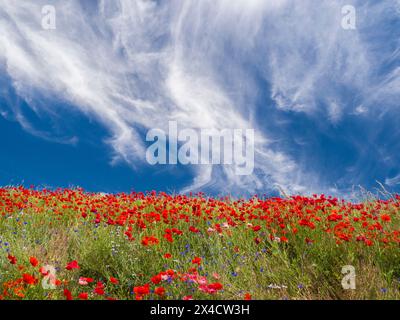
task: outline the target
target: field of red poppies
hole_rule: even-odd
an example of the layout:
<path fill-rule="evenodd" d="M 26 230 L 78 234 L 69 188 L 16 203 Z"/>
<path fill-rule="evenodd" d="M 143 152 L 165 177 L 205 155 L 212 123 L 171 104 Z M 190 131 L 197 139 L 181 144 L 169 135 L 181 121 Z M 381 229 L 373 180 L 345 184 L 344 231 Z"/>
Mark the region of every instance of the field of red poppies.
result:
<path fill-rule="evenodd" d="M 149 193 L 113 194 L 86 193 L 81 189 L 38 190 L 21 188 L 0 188 L 0 299 L 201 299 L 400 299 L 400 195 L 384 200 L 374 199 L 353 203 L 322 195 L 307 197 L 274 198 L 238 200 L 227 198 L 210 198 L 200 194 L 190 196 Z M 350 288 L 343 285 L 348 275 L 342 272 L 345 265 L 354 268 L 354 286 Z"/>

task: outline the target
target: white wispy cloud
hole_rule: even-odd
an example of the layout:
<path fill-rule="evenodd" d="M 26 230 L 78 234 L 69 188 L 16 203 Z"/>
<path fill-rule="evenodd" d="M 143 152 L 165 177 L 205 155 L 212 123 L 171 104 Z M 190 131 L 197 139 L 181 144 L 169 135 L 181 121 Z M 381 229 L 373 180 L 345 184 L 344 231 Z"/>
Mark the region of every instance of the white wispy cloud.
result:
<path fill-rule="evenodd" d="M 386 178 L 385 180 L 385 184 L 391 187 L 395 186 L 396 185 L 400 184 L 400 174 L 396 176 L 391 178 Z"/>
<path fill-rule="evenodd" d="M 388 100 L 399 94 L 399 71 L 392 70 L 381 76 L 379 83 L 374 81 L 374 64 L 379 56 L 360 29 L 350 31 L 341 29 L 341 6 L 351 1 L 367 19 L 369 6 L 384 17 L 384 10 L 399 3 L 384 1 L 379 5 L 355 1 L 235 0 L 185 0 L 157 1 L 153 0 L 51 1 L 57 11 L 57 30 L 45 30 L 41 28 L 41 8 L 50 1 L 22 1 L 0 0 L 0 70 L 7 74 L 18 94 L 38 113 L 56 114 L 53 105 L 37 102 L 38 96 L 45 97 L 44 101 L 62 99 L 84 114 L 97 120 L 109 131 L 110 137 L 107 141 L 113 148 L 113 162 L 125 161 L 135 167 L 145 161 L 145 143 L 139 132 L 140 128 L 160 128 L 167 131 L 168 120 L 177 120 L 183 128 L 256 128 L 256 166 L 254 175 L 246 177 L 236 176 L 232 167 L 216 168 L 201 166 L 194 167 L 196 178 L 186 190 L 199 189 L 207 187 L 254 192 L 281 186 L 288 192 L 322 191 L 325 183 L 312 169 L 307 170 L 283 149 L 271 148 L 271 141 L 280 137 L 267 135 L 268 121 L 260 123 L 257 118 L 255 103 L 260 92 L 269 90 L 275 108 L 286 111 L 325 115 L 327 123 L 338 123 L 346 113 L 360 113 L 360 104 L 366 109 L 383 96 Z M 361 98 L 358 104 L 351 106 L 341 92 L 349 88 Z M 262 87 L 252 70 L 256 70 L 269 87 Z M 23 127 L 34 134 L 35 129 L 24 120 Z M 385 53 L 395 59 L 396 51 Z"/>

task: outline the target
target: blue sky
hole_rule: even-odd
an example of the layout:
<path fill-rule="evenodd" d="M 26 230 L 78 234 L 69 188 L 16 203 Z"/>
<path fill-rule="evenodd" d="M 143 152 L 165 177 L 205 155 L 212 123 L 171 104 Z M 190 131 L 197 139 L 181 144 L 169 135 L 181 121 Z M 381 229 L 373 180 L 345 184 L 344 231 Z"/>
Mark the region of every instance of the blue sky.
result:
<path fill-rule="evenodd" d="M 400 192 L 400 0 L 368 1 L 219 0 L 123 1 L 16 1 L 0 0 L 0 185 L 19 184 L 56 187 L 81 186 L 89 190 L 106 192 L 160 190 L 172 192 L 201 191 L 217 194 L 275 194 L 279 187 L 289 193 L 326 193 L 349 196 L 357 185 L 373 191 L 379 180 L 390 191 Z M 166 129 L 172 119 L 185 128 L 255 128 L 255 172 L 250 176 L 236 176 L 230 166 L 182 165 L 148 165 L 145 159 L 147 131 L 154 128 Z M 49 4 L 56 8 L 56 30 L 42 29 L 42 7 Z M 342 8 L 351 4 L 356 10 L 356 30 L 344 30 Z"/>

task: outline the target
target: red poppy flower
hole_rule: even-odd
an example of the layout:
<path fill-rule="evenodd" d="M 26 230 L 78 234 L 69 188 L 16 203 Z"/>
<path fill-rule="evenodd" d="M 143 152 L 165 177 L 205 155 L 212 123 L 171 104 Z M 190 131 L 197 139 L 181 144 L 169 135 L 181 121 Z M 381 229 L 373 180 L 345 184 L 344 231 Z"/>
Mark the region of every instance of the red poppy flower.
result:
<path fill-rule="evenodd" d="M 31 265 L 34 267 L 36 267 L 38 264 L 38 260 L 34 257 L 30 257 L 30 261 L 29 259 Z"/>
<path fill-rule="evenodd" d="M 171 234 L 167 233 L 162 236 L 167 240 L 167 241 L 172 243 L 173 241 L 173 236 L 172 238 Z"/>
<path fill-rule="evenodd" d="M 157 287 L 154 292 L 156 295 L 163 296 L 165 293 L 165 289 L 162 287 Z"/>
<path fill-rule="evenodd" d="M 202 259 L 199 257 L 195 257 L 192 261 L 193 264 L 196 264 L 200 266 Z"/>
<path fill-rule="evenodd" d="M 150 293 L 149 284 L 147 284 L 143 286 L 134 287 L 134 293 L 139 296 L 143 296 L 148 294 Z"/>
<path fill-rule="evenodd" d="M 88 293 L 84 292 L 83 292 L 79 294 L 78 297 L 79 299 L 83 300 L 87 300 L 88 298 Z"/>
<path fill-rule="evenodd" d="M 79 284 L 83 285 L 87 285 L 89 283 L 93 283 L 94 281 L 94 279 L 93 278 L 81 277 L 80 276 L 78 283 L 79 281 Z"/>
<path fill-rule="evenodd" d="M 372 246 L 373 244 L 373 242 L 371 240 L 367 239 L 364 241 L 367 246 Z"/>
<path fill-rule="evenodd" d="M 178 235 L 182 235 L 183 233 L 184 232 L 176 228 L 174 228 L 173 227 L 172 232 Z"/>
<path fill-rule="evenodd" d="M 49 270 L 45 267 L 44 266 L 39 268 L 39 272 L 44 276 L 48 275 L 50 272 L 50 270 Z"/>
<path fill-rule="evenodd" d="M 111 279 L 109 279 L 111 283 L 116 284 L 120 283 L 119 282 L 116 278 L 112 277 L 109 278 Z"/>
<path fill-rule="evenodd" d="M 143 238 L 141 242 L 142 244 L 142 245 L 146 246 L 151 245 L 155 245 L 159 243 L 159 239 L 153 236 L 147 236 Z"/>
<path fill-rule="evenodd" d="M 169 269 L 165 271 L 166 274 L 171 277 L 175 275 L 175 271 L 171 269 Z"/>
<path fill-rule="evenodd" d="M 193 226 L 190 226 L 189 228 L 189 232 L 190 231 L 194 233 L 197 233 L 201 231 Z"/>
<path fill-rule="evenodd" d="M 217 282 L 215 283 L 209 284 L 208 287 L 209 289 L 216 290 L 216 291 L 221 290 L 223 289 L 223 285 L 221 283 Z"/>
<path fill-rule="evenodd" d="M 247 293 L 244 295 L 244 300 L 251 300 L 252 298 L 251 294 Z"/>
<path fill-rule="evenodd" d="M 35 277 L 29 274 L 23 274 L 23 279 L 24 283 L 31 285 L 36 284 L 37 280 Z"/>
<path fill-rule="evenodd" d="M 77 261 L 75 260 L 67 264 L 66 268 L 67 270 L 78 269 L 80 268 Z"/>
<path fill-rule="evenodd" d="M 68 289 L 64 289 L 64 295 L 66 298 L 66 300 L 73 300 L 72 294 L 71 293 Z"/>
<path fill-rule="evenodd" d="M 169 253 L 165 253 L 167 254 L 164 254 L 164 258 L 168 259 L 172 257 L 173 256 Z"/>
<path fill-rule="evenodd" d="M 196 273 L 197 272 L 197 268 L 195 267 L 190 268 L 188 269 L 188 273 Z"/>
<path fill-rule="evenodd" d="M 17 261 L 16 257 L 9 254 L 8 257 L 7 257 L 11 264 L 15 265 L 17 262 Z"/>
<path fill-rule="evenodd" d="M 95 293 L 99 295 L 104 295 L 105 293 L 104 289 L 100 287 L 96 287 L 94 290 L 94 294 Z"/>
<path fill-rule="evenodd" d="M 162 280 L 162 278 L 161 274 L 158 274 L 156 275 L 151 278 L 151 282 L 155 284 L 159 284 Z"/>

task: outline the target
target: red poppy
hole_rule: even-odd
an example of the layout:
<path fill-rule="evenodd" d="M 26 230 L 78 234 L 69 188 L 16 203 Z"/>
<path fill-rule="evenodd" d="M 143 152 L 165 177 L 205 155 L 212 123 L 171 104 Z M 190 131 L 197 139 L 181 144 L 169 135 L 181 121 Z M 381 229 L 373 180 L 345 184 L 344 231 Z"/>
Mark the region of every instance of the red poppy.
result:
<path fill-rule="evenodd" d="M 39 268 L 39 272 L 44 276 L 48 275 L 50 272 L 50 270 L 49 270 L 45 267 L 44 266 Z"/>
<path fill-rule="evenodd" d="M 164 258 L 168 259 L 172 257 L 173 256 L 169 253 L 165 253 L 167 254 L 164 254 Z"/>
<path fill-rule="evenodd" d="M 159 284 L 162 280 L 162 278 L 161 274 L 158 274 L 156 275 L 151 278 L 151 282 L 155 284 Z"/>
<path fill-rule="evenodd" d="M 223 289 L 223 285 L 221 283 L 217 282 L 215 283 L 209 284 L 208 287 L 209 289 L 216 290 L 216 291 L 221 290 Z"/>
<path fill-rule="evenodd" d="M 11 264 L 15 265 L 17 262 L 17 261 L 16 257 L 9 254 L 8 257 L 7 257 Z"/>
<path fill-rule="evenodd" d="M 251 294 L 247 293 L 244 295 L 244 300 L 251 300 L 252 298 Z"/>
<path fill-rule="evenodd" d="M 147 236 L 143 238 L 141 242 L 142 244 L 142 245 L 146 246 L 151 245 L 155 245 L 159 243 L 159 239 L 153 236 Z"/>
<path fill-rule="evenodd" d="M 82 285 L 88 285 L 86 284 L 91 283 L 95 280 L 92 278 L 80 277 L 78 281 L 79 284 Z"/>
<path fill-rule="evenodd" d="M 172 232 L 178 235 L 182 235 L 183 233 L 184 232 L 176 228 L 172 228 Z"/>
<path fill-rule="evenodd" d="M 31 285 L 36 284 L 37 280 L 35 277 L 29 274 L 23 274 L 23 279 L 24 283 Z"/>
<path fill-rule="evenodd" d="M 196 273 L 197 271 L 197 270 L 194 266 L 193 268 L 189 268 L 188 271 L 190 273 Z"/>
<path fill-rule="evenodd" d="M 193 264 L 196 264 L 200 266 L 202 259 L 199 257 L 195 257 L 192 261 Z"/>
<path fill-rule="evenodd" d="M 66 300 L 73 300 L 72 294 L 71 293 L 68 289 L 64 289 L 64 295 L 66 298 Z"/>
<path fill-rule="evenodd" d="M 118 284 L 119 282 L 116 278 L 112 277 L 110 277 L 110 282 L 114 284 Z"/>
<path fill-rule="evenodd" d="M 172 243 L 173 241 L 172 235 L 168 233 L 164 234 L 163 236 L 167 241 Z"/>
<path fill-rule="evenodd" d="M 163 296 L 165 293 L 165 289 L 162 287 L 157 287 L 154 292 L 156 295 Z"/>
<path fill-rule="evenodd" d="M 169 269 L 165 271 L 167 275 L 172 276 L 170 277 L 174 276 L 175 272 L 174 270 L 170 269 Z"/>
<path fill-rule="evenodd" d="M 367 246 L 372 246 L 373 244 L 373 242 L 371 240 L 367 239 L 364 241 Z"/>
<path fill-rule="evenodd" d="M 190 226 L 189 228 L 189 232 L 190 231 L 194 233 L 197 233 L 201 231 L 193 226 Z"/>
<path fill-rule="evenodd" d="M 67 270 L 78 269 L 80 268 L 77 261 L 75 260 L 67 264 L 66 268 Z"/>
<path fill-rule="evenodd" d="M 94 293 L 98 294 L 99 295 L 104 295 L 105 293 L 104 289 L 99 287 L 97 287 L 94 289 Z"/>
<path fill-rule="evenodd" d="M 88 298 L 88 293 L 84 292 L 83 292 L 79 294 L 78 297 L 79 299 L 83 300 L 87 300 Z"/>
<path fill-rule="evenodd" d="M 34 257 L 30 257 L 30 261 L 29 259 L 31 265 L 34 267 L 36 267 L 38 264 L 38 260 Z"/>
<path fill-rule="evenodd" d="M 150 293 L 149 284 L 147 284 L 143 286 L 134 287 L 134 293 L 139 296 L 143 296 L 148 294 Z"/>

